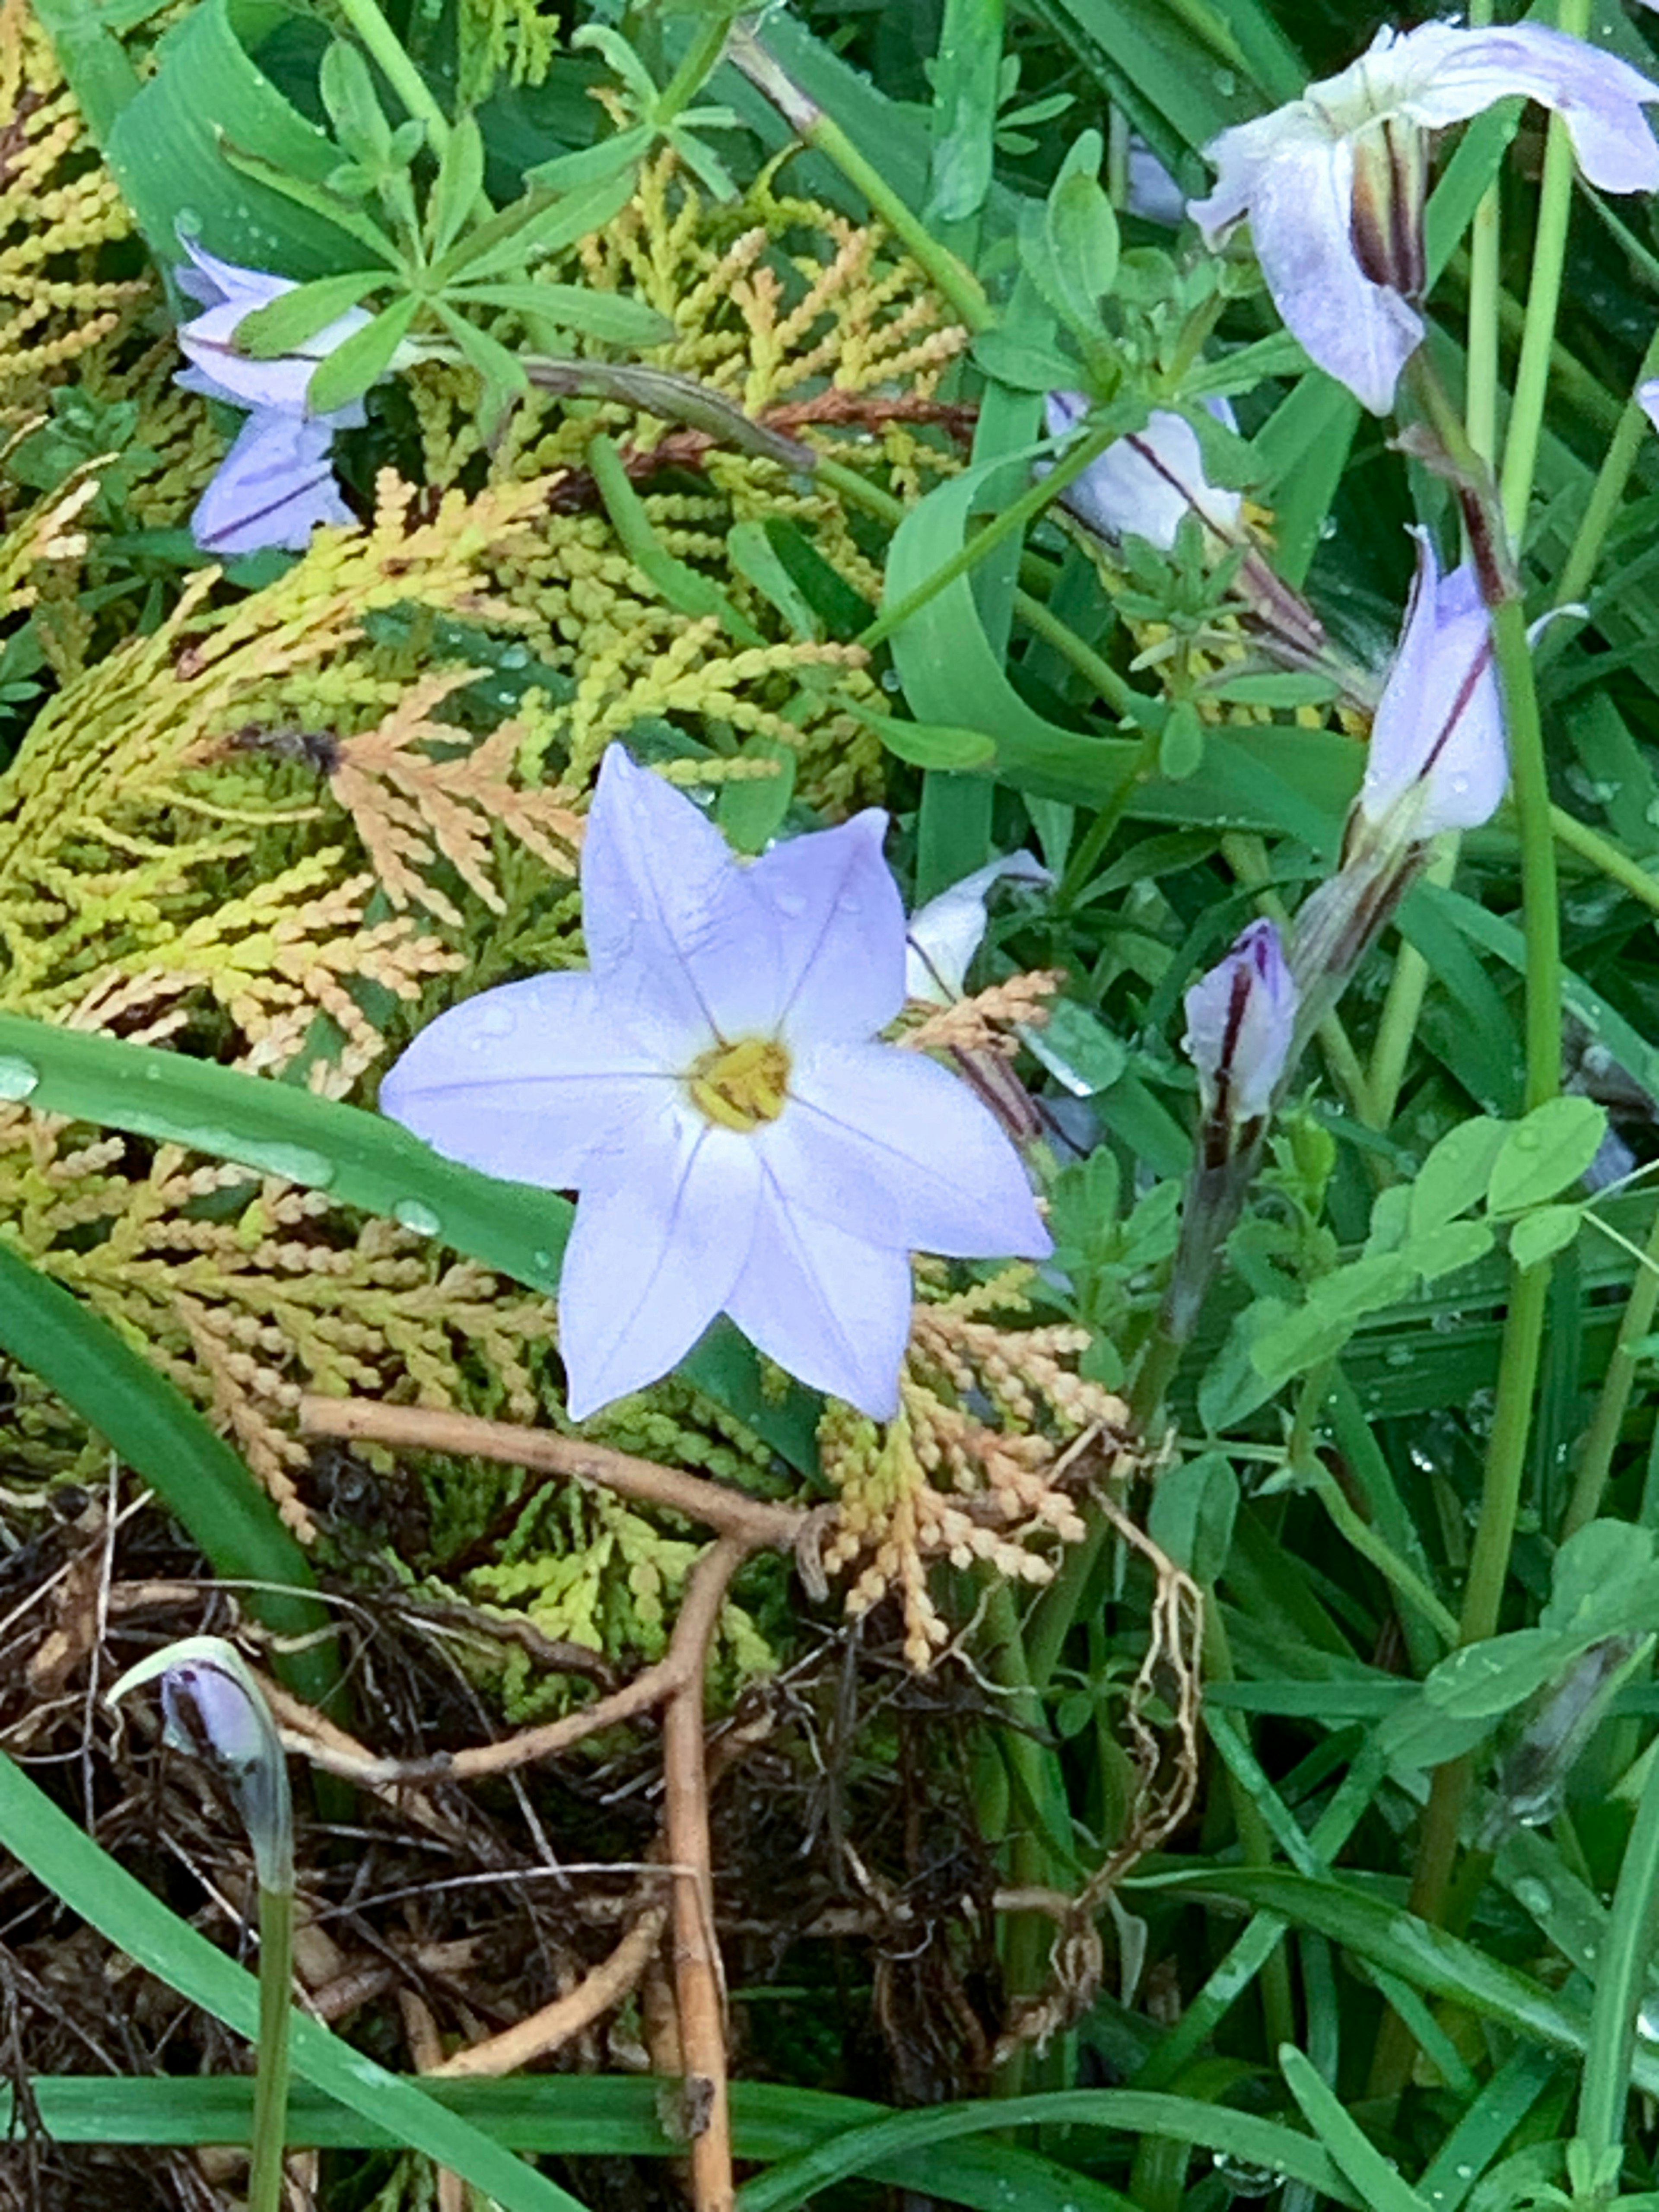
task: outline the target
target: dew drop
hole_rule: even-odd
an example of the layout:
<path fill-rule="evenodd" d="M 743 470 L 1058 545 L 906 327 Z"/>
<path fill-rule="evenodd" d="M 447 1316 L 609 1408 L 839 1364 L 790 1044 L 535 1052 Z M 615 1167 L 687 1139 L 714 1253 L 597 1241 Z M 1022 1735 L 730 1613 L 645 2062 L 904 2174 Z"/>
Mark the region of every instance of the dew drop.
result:
<path fill-rule="evenodd" d="M 0 1100 L 16 1103 L 27 1099 L 36 1089 L 40 1079 L 39 1069 L 27 1060 L 17 1055 L 0 1054 Z"/>
<path fill-rule="evenodd" d="M 532 1255 L 532 1263 L 539 1271 L 550 1271 L 554 1266 L 554 1256 L 550 1250 L 538 1247 Z"/>
<path fill-rule="evenodd" d="M 401 1199 L 393 1205 L 392 1212 L 394 1219 L 405 1229 L 424 1236 L 436 1236 L 442 1226 L 438 1214 L 422 1201 L 414 1199 Z"/>
<path fill-rule="evenodd" d="M 1553 1900 L 1548 1887 L 1541 1881 L 1533 1878 L 1525 1878 L 1516 1884 L 1514 1892 L 1516 1900 L 1530 1913 L 1541 1916 L 1551 1910 Z"/>

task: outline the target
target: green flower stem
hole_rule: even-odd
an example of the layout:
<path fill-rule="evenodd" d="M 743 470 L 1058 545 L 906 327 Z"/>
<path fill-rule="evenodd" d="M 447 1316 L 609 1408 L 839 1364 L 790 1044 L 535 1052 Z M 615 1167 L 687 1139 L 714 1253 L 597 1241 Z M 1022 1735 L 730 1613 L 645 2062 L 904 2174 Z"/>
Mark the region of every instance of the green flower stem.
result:
<path fill-rule="evenodd" d="M 252 2134 L 252 2161 L 247 2212 L 281 2212 L 289 2065 L 289 2029 L 293 1953 L 293 1893 L 261 1887 L 259 1893 L 259 2028 Z"/>
<path fill-rule="evenodd" d="M 1429 963 L 1414 945 L 1402 939 L 1376 1030 L 1367 1078 L 1367 1116 L 1370 1127 L 1384 1131 L 1394 1119 L 1430 975 Z M 1449 885 L 1455 876 L 1462 843 L 1458 832 L 1443 835 L 1424 879 L 1442 887 Z"/>
<path fill-rule="evenodd" d="M 1160 732 L 1165 702 L 1136 690 L 1106 660 L 1056 616 L 1042 599 L 1019 590 L 1013 599 L 1014 612 L 1031 632 L 1062 655 L 1096 690 L 1101 698 L 1123 719 L 1144 726 L 1150 714 L 1157 716 Z M 1125 805 L 1132 793 L 1132 785 L 1124 787 Z"/>
<path fill-rule="evenodd" d="M 1495 464 L 1498 383 L 1501 195 L 1498 183 L 1495 180 L 1476 207 L 1469 238 L 1469 291 L 1467 337 L 1465 426 L 1471 447 L 1490 465 Z M 1489 27 L 1492 21 L 1492 0 L 1470 0 L 1467 18 L 1471 29 Z"/>
<path fill-rule="evenodd" d="M 409 115 L 424 124 L 431 150 L 441 160 L 449 141 L 450 127 L 447 117 L 381 11 L 377 0 L 338 0 L 339 11 L 396 93 Z"/>
<path fill-rule="evenodd" d="M 1510 598 L 1492 611 L 1494 657 L 1502 694 L 1510 762 L 1512 797 L 1521 848 L 1521 876 L 1525 945 L 1526 1107 L 1530 1111 L 1559 1093 L 1562 1032 L 1562 969 L 1555 845 L 1556 830 L 1549 793 L 1541 727 L 1523 606 L 1517 598 Z"/>
<path fill-rule="evenodd" d="M 1657 1213 L 1624 1313 L 1592 1419 L 1583 1438 L 1572 1493 L 1560 1534 L 1564 1540 L 1597 1516 L 1636 1376 L 1638 1346 L 1650 1333 L 1659 1301 L 1659 1217 Z"/>
<path fill-rule="evenodd" d="M 691 102 L 720 61 L 729 36 L 730 21 L 717 9 L 702 22 L 676 70 L 658 99 L 653 120 L 659 132 L 678 118 Z"/>
<path fill-rule="evenodd" d="M 1455 1647 L 1459 1638 L 1459 1622 L 1413 1569 L 1391 1547 L 1353 1508 L 1334 1476 L 1316 1459 L 1304 1462 L 1304 1471 L 1340 1533 L 1353 1548 L 1375 1566 L 1397 1596 L 1430 1625 L 1448 1650 Z"/>
<path fill-rule="evenodd" d="M 1523 535 L 1535 472 L 1555 333 L 1573 189 L 1574 166 L 1571 138 L 1563 118 L 1553 113 L 1549 124 L 1522 347 L 1504 450 L 1501 484 L 1502 505 L 1511 538 L 1518 547 Z M 1589 0 L 1559 0 L 1557 20 L 1560 30 L 1582 40 L 1589 28 Z"/>
<path fill-rule="evenodd" d="M 1608 530 L 1621 502 L 1644 441 L 1653 433 L 1648 417 L 1633 394 L 1626 403 L 1598 471 L 1589 501 L 1553 593 L 1553 605 L 1559 607 L 1583 600 L 1593 578 Z M 1638 383 L 1659 374 L 1659 331 L 1657 328 L 1650 342 L 1638 374 Z"/>
<path fill-rule="evenodd" d="M 1276 1944 L 1261 1971 L 1262 2005 L 1269 2048 L 1297 2043 L 1296 2020 L 1288 1962 L 1283 1943 Z M 1227 1783 L 1243 1860 L 1247 1866 L 1267 1867 L 1273 1863 L 1273 1835 L 1254 1798 L 1228 1765 Z M 1230 1684 L 1237 1680 L 1220 1606 L 1212 1586 L 1204 1589 L 1203 1667 L 1206 1682 Z"/>
<path fill-rule="evenodd" d="M 873 164 L 856 147 L 843 130 L 789 77 L 746 22 L 732 27 L 726 51 L 727 58 L 776 106 L 799 137 L 833 162 L 908 252 L 963 324 L 975 334 L 991 328 L 998 319 L 976 276 L 936 239 Z"/>
<path fill-rule="evenodd" d="M 1054 900 L 1055 913 L 1065 914 L 1088 887 L 1096 867 L 1124 817 L 1136 789 L 1157 771 L 1161 749 L 1161 734 L 1155 732 L 1144 735 L 1136 761 L 1103 806 L 1100 808 L 1068 859 Z"/>
<path fill-rule="evenodd" d="M 1010 1774 L 1008 1874 L 1017 1888 L 1064 1887 L 1066 1870 L 1053 1866 L 1039 1823 L 1042 1807 L 1053 1796 L 1048 1754 L 1043 1747 L 1048 1731 L 1042 1698 L 1030 1664 L 1013 1590 L 1006 1581 L 994 1577 L 988 1584 L 987 1621 L 994 1676 L 1007 1695 L 1006 1724 L 998 1731 L 998 1743 Z M 1036 1994 L 1044 1980 L 1053 1924 L 1036 1912 L 1009 1915 L 1006 1926 L 1003 1970 L 1007 1994 L 1016 1998 Z M 1018 2095 L 1025 2081 L 1028 2047 L 1022 2045 L 996 2077 L 997 2094 Z"/>
<path fill-rule="evenodd" d="M 1238 880 L 1256 892 L 1259 909 L 1275 922 L 1287 940 L 1292 927 L 1285 905 L 1270 888 L 1272 871 L 1262 840 L 1254 833 L 1228 832 L 1220 840 L 1223 856 Z M 1370 1084 L 1364 1066 L 1339 1015 L 1333 1011 L 1320 1024 L 1316 1033 L 1331 1075 L 1349 1101 L 1358 1119 L 1370 1123 Z"/>
<path fill-rule="evenodd" d="M 870 650 L 899 629 L 951 583 L 973 569 L 1008 538 L 1019 535 L 1053 502 L 1063 489 L 1083 472 L 1116 440 L 1115 431 L 1099 428 L 1078 441 L 1060 456 L 1048 473 L 1028 486 L 1024 491 L 896 605 L 884 608 L 854 642 Z"/>

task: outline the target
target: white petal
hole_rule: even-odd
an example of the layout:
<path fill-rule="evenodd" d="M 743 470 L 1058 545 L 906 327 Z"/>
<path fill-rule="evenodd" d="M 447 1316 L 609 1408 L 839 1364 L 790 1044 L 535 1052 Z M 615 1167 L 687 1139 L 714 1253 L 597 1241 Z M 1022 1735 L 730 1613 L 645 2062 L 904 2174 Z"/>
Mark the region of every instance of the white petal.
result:
<path fill-rule="evenodd" d="M 1508 95 L 1522 94 L 1560 113 L 1570 132 L 1579 167 L 1591 183 L 1608 191 L 1651 191 L 1659 185 L 1659 147 L 1642 112 L 1642 103 L 1659 100 L 1659 88 L 1620 58 L 1579 39 L 1547 27 L 1528 24 L 1476 31 L 1431 23 L 1401 42 L 1401 50 L 1410 48 L 1411 82 L 1402 85 L 1401 107 L 1415 120 L 1431 129 L 1475 115 Z"/>
<path fill-rule="evenodd" d="M 1125 205 L 1129 213 L 1170 228 L 1179 227 L 1184 213 L 1184 194 L 1175 178 L 1147 143 L 1132 136 L 1127 155 Z"/>
<path fill-rule="evenodd" d="M 1469 571 L 1462 568 L 1442 581 L 1426 533 L 1419 533 L 1419 568 L 1400 647 L 1376 710 L 1359 807 L 1368 821 L 1378 825 L 1399 804 L 1415 801 L 1410 834 L 1423 840 L 1444 830 L 1479 827 L 1496 811 L 1509 777 L 1500 696 L 1492 659 L 1490 621 Z"/>
<path fill-rule="evenodd" d="M 1638 386 L 1635 396 L 1656 429 L 1659 429 L 1659 377 L 1646 379 Z"/>
<path fill-rule="evenodd" d="M 560 1347 L 567 1375 L 568 1411 L 579 1421 L 619 1396 L 644 1387 L 675 1367 L 724 1305 L 747 1258 L 759 1206 L 761 1170 L 750 1140 L 685 1117 L 660 1123 L 643 1141 L 636 1132 L 616 1176 L 583 1193 L 562 1265 L 559 1297 Z"/>
<path fill-rule="evenodd" d="M 198 545 L 215 555 L 238 555 L 272 547 L 303 551 L 316 525 L 353 526 L 356 519 L 339 494 L 331 456 L 334 430 L 329 422 L 261 409 L 252 413 L 191 514 L 190 526 Z"/>
<path fill-rule="evenodd" d="M 1242 505 L 1242 495 L 1210 485 L 1204 473 L 1201 450 L 1195 433 L 1185 418 L 1167 410 L 1154 410 L 1144 428 L 1115 441 L 1060 495 L 1062 503 L 1095 532 L 1114 541 L 1134 533 L 1166 552 L 1173 547 L 1181 524 L 1191 511 L 1224 535 L 1234 529 Z M 1209 410 L 1232 427 L 1226 402 L 1208 402 Z"/>
<path fill-rule="evenodd" d="M 1366 279 L 1355 258 L 1351 235 L 1352 165 L 1350 147 L 1342 142 L 1316 149 L 1290 151 L 1264 167 L 1251 203 L 1252 237 L 1263 274 L 1283 319 L 1316 363 L 1343 384 L 1374 414 L 1389 411 L 1400 371 L 1422 339 L 1422 320 L 1402 297 Z"/>
<path fill-rule="evenodd" d="M 1262 176 L 1278 156 L 1304 143 L 1315 149 L 1329 143 L 1329 136 L 1299 101 L 1224 131 L 1204 149 L 1205 159 L 1218 169 L 1217 182 L 1208 198 L 1188 201 L 1187 213 L 1199 226 L 1207 246 L 1215 246 L 1225 234 L 1249 213 Z"/>
<path fill-rule="evenodd" d="M 781 1119 L 758 1134 L 769 1170 L 797 1208 L 838 1223 L 850 1233 L 885 1248 L 926 1250 L 951 1256 L 1046 1256 L 1051 1248 L 1017 1152 L 990 1112 L 965 1085 L 921 1054 L 880 1045 L 825 1047 L 796 1061 L 791 1075 L 789 1103 Z"/>
<path fill-rule="evenodd" d="M 1051 885 L 1052 872 L 1027 851 L 1018 851 L 994 860 L 955 884 L 913 915 L 908 931 L 904 993 L 911 1000 L 945 1006 L 962 993 L 967 971 L 986 932 L 988 893 L 1003 878 Z"/>
<path fill-rule="evenodd" d="M 244 296 L 225 301 L 179 326 L 176 335 L 181 350 L 222 394 L 246 406 L 281 409 L 301 416 L 309 413 L 308 386 L 319 363 L 371 319 L 366 311 L 354 307 L 307 341 L 302 349 L 269 359 L 258 359 L 237 349 L 235 333 L 243 319 L 268 301 Z M 286 280 L 265 280 L 276 287 L 269 297 L 277 297 L 295 288 Z"/>
<path fill-rule="evenodd" d="M 893 1419 L 899 1408 L 898 1378 L 910 1328 L 912 1287 L 909 1260 L 904 1251 L 879 1249 L 835 1224 L 802 1213 L 769 1181 L 752 1248 L 725 1310 L 756 1346 L 802 1382 L 841 1398 L 877 1419 Z"/>
<path fill-rule="evenodd" d="M 234 303 L 242 313 L 261 307 L 294 289 L 294 280 L 230 263 L 210 253 L 192 237 L 180 232 L 179 240 L 188 258 L 188 264 L 176 264 L 174 273 L 181 291 L 208 306 Z"/>
<path fill-rule="evenodd" d="M 775 917 L 779 954 L 778 1003 L 769 1024 L 789 1037 L 868 1038 L 898 1013 L 904 996 L 904 915 L 896 884 L 882 854 L 888 816 L 872 808 L 837 829 L 809 834 L 773 847 L 747 871 L 748 886 Z"/>
<path fill-rule="evenodd" d="M 592 1174 L 612 1175 L 634 1143 L 662 1141 L 651 1134 L 665 1115 L 694 1119 L 677 1071 L 665 1070 L 659 1054 L 617 1021 L 600 988 L 588 975 L 552 973 L 483 993 L 441 1015 L 418 1035 L 381 1082 L 380 1109 L 422 1137 L 445 1156 L 496 1176 L 552 1188 L 580 1189 Z"/>
<path fill-rule="evenodd" d="M 580 860 L 585 933 L 592 969 L 621 1018 L 659 1040 L 669 1060 L 684 1067 L 715 1039 L 765 1033 L 780 1000 L 776 918 L 752 890 L 720 832 L 687 799 L 612 744 L 601 765 Z"/>

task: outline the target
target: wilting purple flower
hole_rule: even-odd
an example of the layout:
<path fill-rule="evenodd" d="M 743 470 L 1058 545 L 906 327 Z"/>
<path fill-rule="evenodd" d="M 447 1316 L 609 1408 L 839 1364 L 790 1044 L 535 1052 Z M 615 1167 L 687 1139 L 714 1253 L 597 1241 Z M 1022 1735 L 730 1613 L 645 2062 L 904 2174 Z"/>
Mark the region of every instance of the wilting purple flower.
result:
<path fill-rule="evenodd" d="M 1286 1066 L 1295 1027 L 1297 995 L 1274 922 L 1261 919 L 1246 927 L 1221 961 L 1188 991 L 1183 1000 L 1188 1025 L 1182 1045 L 1198 1071 L 1205 1123 L 1241 1131 L 1265 1117 Z"/>
<path fill-rule="evenodd" d="M 1427 533 L 1419 531 L 1417 571 L 1400 644 L 1373 721 L 1367 763 L 1356 812 L 1366 830 L 1394 842 L 1419 843 L 1446 830 L 1478 828 L 1495 812 L 1507 785 L 1508 766 L 1500 695 L 1492 661 L 1490 617 L 1468 563 L 1442 579 Z"/>
<path fill-rule="evenodd" d="M 1224 538 L 1235 532 L 1242 502 L 1240 494 L 1211 485 L 1205 476 L 1198 436 L 1183 416 L 1167 410 L 1154 410 L 1143 429 L 1115 441 L 1060 493 L 1060 502 L 1085 526 L 1114 543 L 1132 533 L 1166 552 L 1172 548 L 1181 523 L 1192 512 Z M 1049 434 L 1060 438 L 1085 418 L 1091 404 L 1081 392 L 1059 389 L 1048 394 L 1045 410 Z M 1237 426 L 1233 410 L 1226 399 L 1213 397 L 1201 404 L 1230 430 Z"/>
<path fill-rule="evenodd" d="M 1256 254 L 1280 315 L 1312 358 L 1379 415 L 1391 407 L 1399 373 L 1424 336 L 1417 304 L 1425 285 L 1422 212 L 1426 187 L 1426 134 L 1481 112 L 1508 95 L 1524 95 L 1561 114 L 1586 179 L 1606 191 L 1649 191 L 1659 185 L 1659 150 L 1642 111 L 1659 88 L 1622 60 L 1567 34 L 1536 25 L 1471 29 L 1431 21 L 1401 35 L 1385 27 L 1359 61 L 1273 113 L 1223 132 L 1206 151 L 1219 174 L 1213 192 L 1188 208 L 1212 245 L 1248 214 Z"/>
<path fill-rule="evenodd" d="M 909 999 L 945 1006 L 963 994 L 969 969 L 988 926 L 987 898 L 994 884 L 1003 878 L 1047 885 L 1054 882 L 1052 872 L 1028 852 L 1018 851 L 992 860 L 957 882 L 915 913 L 907 931 L 906 995 Z"/>
<path fill-rule="evenodd" d="M 106 1693 L 112 1705 L 137 1686 L 160 1678 L 166 1741 L 173 1750 L 212 1762 L 222 1778 L 246 1826 L 260 1886 L 268 1891 L 291 1892 L 294 1882 L 291 1807 L 285 1756 L 274 1719 L 258 1684 L 235 1647 L 216 1636 L 185 1638 L 150 1654 L 125 1672 Z"/>
<path fill-rule="evenodd" d="M 418 1036 L 382 1084 L 381 1107 L 447 1155 L 489 1172 L 580 1194 L 560 1289 L 560 1341 L 575 1419 L 671 1370 L 721 1310 L 784 1368 L 881 1419 L 894 1415 L 911 1308 L 910 1249 L 957 1255 L 1046 1255 L 1051 1249 L 1017 1153 L 978 1099 L 939 1065 L 876 1040 L 904 1002 L 905 919 L 882 853 L 886 816 L 871 809 L 842 827 L 793 839 L 745 867 L 691 803 L 612 744 L 603 761 L 580 865 L 589 974 L 549 974 L 484 993 L 441 1017 Z"/>
<path fill-rule="evenodd" d="M 361 426 L 368 417 L 360 399 L 322 416 L 309 413 L 306 391 L 319 362 L 370 319 L 363 310 L 354 307 L 294 353 L 259 361 L 235 349 L 234 332 L 245 317 L 295 288 L 293 281 L 222 261 L 185 237 L 191 265 L 180 268 L 178 282 L 205 310 L 178 328 L 179 343 L 192 365 L 174 379 L 184 388 L 252 410 L 191 518 L 191 532 L 204 550 L 222 555 L 244 554 L 271 547 L 302 551 L 317 524 L 349 525 L 355 520 L 337 489 L 331 461 L 335 431 Z"/>

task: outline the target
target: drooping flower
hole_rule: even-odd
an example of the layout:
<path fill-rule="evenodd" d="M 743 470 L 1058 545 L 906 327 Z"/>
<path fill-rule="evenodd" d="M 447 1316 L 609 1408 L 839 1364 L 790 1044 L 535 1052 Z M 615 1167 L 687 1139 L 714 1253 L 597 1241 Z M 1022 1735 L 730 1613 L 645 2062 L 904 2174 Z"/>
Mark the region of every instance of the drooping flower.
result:
<path fill-rule="evenodd" d="M 939 1065 L 876 1040 L 904 1001 L 905 917 L 881 850 L 887 817 L 871 809 L 842 827 L 787 842 L 745 867 L 692 804 L 612 744 L 603 761 L 580 864 L 589 974 L 551 974 L 489 991 L 445 1014 L 418 1036 L 382 1084 L 381 1107 L 446 1154 L 489 1172 L 580 1194 L 559 1297 L 561 1346 L 575 1419 L 666 1373 L 721 1310 L 790 1372 L 881 1419 L 894 1415 L 909 1320 L 913 1248 L 953 1256 L 1046 1256 L 1050 1248 L 1018 1155 L 978 1099 Z"/>
<path fill-rule="evenodd" d="M 988 927 L 987 899 L 996 882 L 1005 878 L 1048 885 L 1054 882 L 1052 872 L 1031 854 L 1022 850 L 995 859 L 952 884 L 912 915 L 907 934 L 905 989 L 908 1000 L 944 1006 L 962 995 L 969 968 Z"/>
<path fill-rule="evenodd" d="M 1509 776 L 1500 694 L 1493 665 L 1490 619 L 1471 567 L 1467 562 L 1443 579 L 1427 533 L 1419 531 L 1417 570 L 1400 644 L 1373 720 L 1366 769 L 1356 811 L 1367 832 L 1414 843 L 1425 842 L 1443 830 L 1474 829 L 1488 820 L 1501 801 Z"/>
<path fill-rule="evenodd" d="M 1426 135 L 1519 94 L 1560 114 L 1585 178 L 1609 192 L 1648 191 L 1659 185 L 1659 150 L 1642 110 L 1659 88 L 1622 60 L 1567 34 L 1533 24 L 1476 30 L 1431 21 L 1401 35 L 1385 27 L 1360 60 L 1271 114 L 1223 132 L 1206 151 L 1219 174 L 1212 193 L 1188 207 L 1212 246 L 1248 215 L 1261 270 L 1283 319 L 1314 360 L 1378 415 L 1391 408 L 1399 373 L 1424 336 L 1418 305 L 1425 283 L 1422 213 L 1426 190 Z"/>
<path fill-rule="evenodd" d="M 1182 1044 L 1199 1073 L 1201 1109 L 1206 1128 L 1228 1133 L 1224 1150 L 1232 1150 L 1234 1139 L 1265 1117 L 1285 1069 L 1295 1029 L 1297 994 L 1274 922 L 1263 919 L 1248 925 L 1220 962 L 1187 992 L 1183 1001 L 1188 1026 Z"/>
<path fill-rule="evenodd" d="M 368 417 L 360 399 L 321 416 L 309 412 L 306 391 L 319 362 L 370 319 L 363 309 L 353 308 L 295 352 L 266 361 L 237 350 L 234 334 L 243 318 L 295 289 L 294 281 L 222 261 L 185 236 L 190 264 L 179 270 L 178 282 L 204 311 L 178 327 L 178 342 L 191 364 L 174 379 L 182 387 L 252 411 L 191 516 L 191 531 L 204 550 L 223 555 L 244 554 L 270 547 L 302 551 L 317 524 L 345 525 L 355 520 L 337 489 L 331 458 L 336 431 L 361 426 Z"/>
<path fill-rule="evenodd" d="M 260 1886 L 268 1891 L 288 1893 L 294 1886 L 292 1814 L 285 1755 L 273 1717 L 260 1686 L 235 1647 L 219 1637 L 185 1638 L 149 1655 L 125 1672 L 106 1692 L 112 1705 L 140 1685 L 160 1678 L 166 1743 L 181 1753 L 210 1759 L 223 1778 L 247 1829 Z"/>
<path fill-rule="evenodd" d="M 1144 428 L 1115 441 L 1060 493 L 1060 502 L 1086 527 L 1115 544 L 1132 533 L 1167 552 L 1173 547 L 1180 525 L 1191 512 L 1223 538 L 1235 534 L 1242 504 L 1241 494 L 1212 486 L 1206 477 L 1198 436 L 1185 418 L 1170 410 L 1153 410 Z M 1087 398 L 1076 391 L 1050 391 L 1045 404 L 1047 428 L 1057 439 L 1081 423 L 1090 410 Z M 1229 430 L 1237 427 L 1233 410 L 1225 398 L 1212 398 L 1202 404 Z"/>

